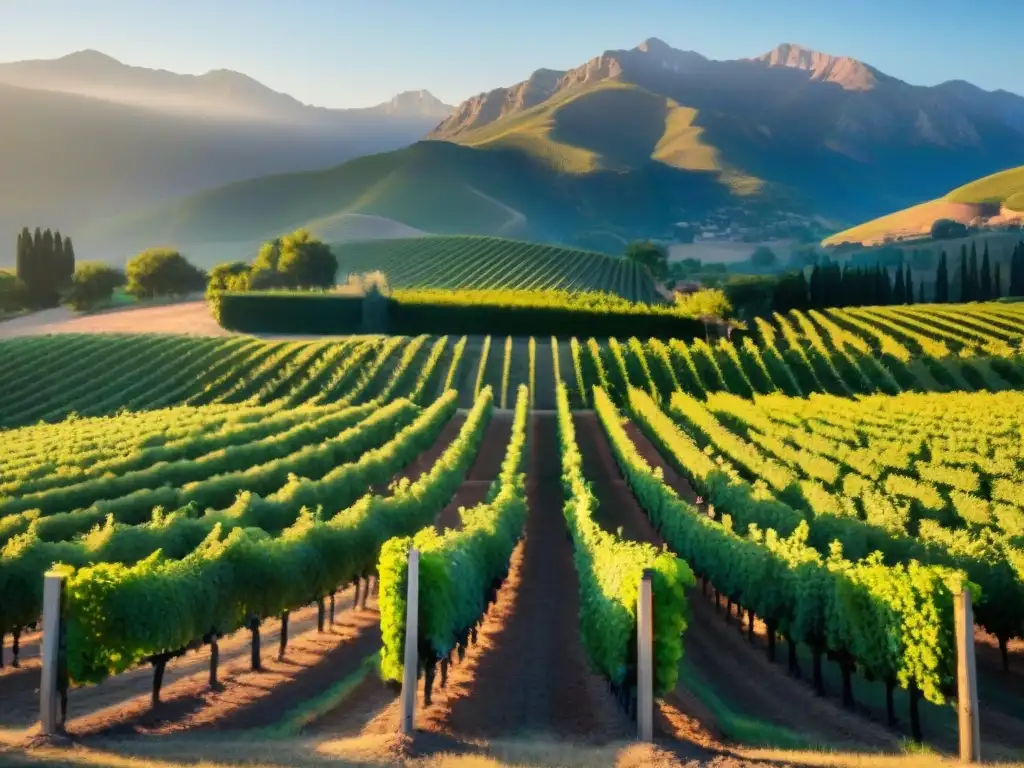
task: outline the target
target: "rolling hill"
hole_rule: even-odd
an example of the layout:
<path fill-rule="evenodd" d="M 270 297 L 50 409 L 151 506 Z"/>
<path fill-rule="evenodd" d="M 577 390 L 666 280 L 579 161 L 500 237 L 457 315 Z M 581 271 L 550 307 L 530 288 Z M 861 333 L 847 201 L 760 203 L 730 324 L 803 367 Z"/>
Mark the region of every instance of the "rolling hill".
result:
<path fill-rule="evenodd" d="M 433 236 L 334 244 L 333 249 L 339 261 L 339 277 L 343 282 L 348 274 L 378 271 L 385 272 L 390 288 L 408 288 L 458 290 L 535 290 L 598 291 L 615 294 L 636 302 L 653 303 L 661 300 L 650 274 L 635 262 L 583 250 L 493 237 L 461 236 Z"/>
<path fill-rule="evenodd" d="M 940 218 L 952 219 L 967 225 L 980 218 L 992 224 L 1003 222 L 1024 221 L 1024 165 L 987 176 L 957 188 L 942 197 L 898 211 L 838 233 L 823 241 L 823 245 L 836 245 L 846 242 L 857 242 L 869 245 L 884 242 L 887 238 L 898 239 L 928 234 L 933 223 Z"/>
<path fill-rule="evenodd" d="M 401 94 L 385 104 L 366 110 L 331 110 L 304 105 L 236 72 L 220 71 L 196 77 L 127 66 L 93 51 L 56 60 L 0 64 L 0 251 L 0 265 L 13 263 L 14 235 L 22 226 L 48 226 L 76 234 L 88 223 L 239 180 L 288 171 L 327 167 L 360 155 L 403 147 L 423 137 L 449 108 L 424 92 Z M 107 258 L 109 243 L 99 242 L 88 255 Z"/>
<path fill-rule="evenodd" d="M 630 238 L 667 236 L 675 222 L 697 220 L 719 209 L 738 209 L 769 222 L 783 211 L 834 224 L 861 220 L 926 199 L 969 180 L 1024 161 L 1024 98 L 1004 92 L 989 93 L 962 83 L 927 88 L 909 85 L 861 62 L 785 45 L 752 60 L 714 61 L 651 39 L 630 50 L 609 51 L 570 71 L 539 70 L 518 85 L 481 94 L 461 104 L 422 142 L 403 150 L 361 158 L 325 171 L 266 177 L 213 190 L 104 222 L 83 233 L 99 247 L 121 251 L 159 241 L 187 247 L 204 243 L 257 239 L 329 216 L 354 213 L 384 217 L 437 234 L 493 234 L 572 244 L 616 251 Z"/>

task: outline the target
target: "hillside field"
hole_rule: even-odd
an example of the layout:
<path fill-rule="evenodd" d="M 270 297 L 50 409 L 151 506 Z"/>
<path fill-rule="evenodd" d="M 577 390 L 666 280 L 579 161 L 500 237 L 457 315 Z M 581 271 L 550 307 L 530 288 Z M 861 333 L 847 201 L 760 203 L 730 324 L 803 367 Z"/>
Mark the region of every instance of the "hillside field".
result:
<path fill-rule="evenodd" d="M 437 766 L 461 752 L 516 765 L 706 764 L 728 768 L 760 759 L 816 765 L 885 759 L 887 765 L 937 764 L 957 749 L 951 600 L 965 577 L 980 588 L 974 609 L 983 755 L 994 761 L 1024 760 L 1024 399 L 1024 308 L 1012 303 L 792 311 L 754 322 L 745 337 L 678 340 L 480 336 L 357 336 L 302 340 L 148 333 L 68 333 L 3 339 L 0 354 L 0 758 L 64 759 L 26 745 L 39 710 L 41 576 L 56 561 L 66 566 L 68 725 L 81 759 L 148 758 L 263 763 L 315 761 L 316 754 L 373 765 L 409 757 Z M 641 573 L 654 571 L 655 745 L 632 747 L 636 608 Z M 397 739 L 401 674 L 407 551 L 421 552 L 417 735 Z M 896 757 L 916 735 L 926 757 Z"/>
<path fill-rule="evenodd" d="M 942 198 L 917 205 L 870 221 L 833 235 L 823 241 L 822 245 L 836 245 L 846 242 L 858 242 L 868 245 L 880 244 L 888 238 L 897 239 L 918 237 L 930 233 L 932 225 L 938 219 L 951 219 L 967 225 L 980 216 L 991 219 L 991 223 L 1005 223 L 1024 222 L 1024 166 L 987 176 L 953 190 Z"/>
<path fill-rule="evenodd" d="M 648 273 L 633 262 L 589 251 L 490 237 L 452 236 L 419 238 L 411 237 L 334 245 L 333 250 L 339 261 L 339 278 L 343 283 L 347 274 L 380 271 L 387 276 L 390 287 L 462 290 L 482 289 L 596 291 L 612 293 L 635 302 L 653 303 L 657 296 L 654 284 Z"/>

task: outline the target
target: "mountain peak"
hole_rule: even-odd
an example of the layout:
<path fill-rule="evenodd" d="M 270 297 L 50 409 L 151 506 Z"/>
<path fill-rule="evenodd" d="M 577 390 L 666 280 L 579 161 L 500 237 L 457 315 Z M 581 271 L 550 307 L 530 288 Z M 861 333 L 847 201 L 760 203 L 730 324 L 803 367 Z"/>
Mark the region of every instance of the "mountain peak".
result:
<path fill-rule="evenodd" d="M 854 58 L 827 54 L 793 43 L 782 43 L 771 51 L 755 59 L 769 67 L 802 70 L 810 73 L 812 80 L 836 83 L 846 90 L 872 90 L 884 76 L 872 67 Z"/>
<path fill-rule="evenodd" d="M 402 91 L 374 109 L 383 113 L 397 115 L 435 118 L 439 120 L 447 118 L 454 109 L 443 102 L 426 89 Z"/>
<path fill-rule="evenodd" d="M 649 37 L 636 46 L 636 50 L 642 51 L 648 53 L 662 53 L 675 50 L 661 39 L 656 37 Z"/>
<path fill-rule="evenodd" d="M 83 49 L 61 57 L 56 60 L 81 66 L 124 66 L 122 62 L 104 53 L 94 49 Z"/>

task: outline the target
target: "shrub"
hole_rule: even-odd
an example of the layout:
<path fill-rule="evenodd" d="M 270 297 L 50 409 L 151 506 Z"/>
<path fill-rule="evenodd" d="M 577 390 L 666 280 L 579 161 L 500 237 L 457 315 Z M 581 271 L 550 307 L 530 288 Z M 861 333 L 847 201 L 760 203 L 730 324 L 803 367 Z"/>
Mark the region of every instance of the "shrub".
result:
<path fill-rule="evenodd" d="M 968 233 L 968 228 L 963 224 L 955 220 L 943 218 L 937 220 L 932 224 L 931 231 L 931 237 L 934 239 L 953 239 L 966 237 Z"/>
<path fill-rule="evenodd" d="M 9 312 L 27 308 L 29 301 L 28 290 L 24 283 L 12 273 L 0 271 L 0 312 Z"/>
<path fill-rule="evenodd" d="M 151 248 L 139 254 L 128 262 L 127 267 L 128 292 L 139 298 L 150 298 L 159 296 L 182 295 L 205 289 L 206 277 L 204 272 L 187 261 L 178 251 L 168 248 Z"/>
<path fill-rule="evenodd" d="M 683 294 L 677 295 L 676 304 L 680 311 L 691 317 L 707 318 L 711 317 L 725 319 L 731 315 L 733 308 L 724 291 L 717 289 L 703 289 L 690 294 Z"/>
<path fill-rule="evenodd" d="M 108 265 L 96 262 L 87 262 L 79 266 L 74 273 L 70 291 L 67 298 L 67 302 L 72 308 L 80 311 L 91 309 L 110 299 L 115 289 L 125 284 L 127 278 L 123 272 Z"/>
<path fill-rule="evenodd" d="M 250 265 L 241 261 L 235 261 L 216 265 L 210 272 L 207 288 L 207 294 L 210 295 L 222 291 L 244 291 L 249 289 L 252 272 Z"/>

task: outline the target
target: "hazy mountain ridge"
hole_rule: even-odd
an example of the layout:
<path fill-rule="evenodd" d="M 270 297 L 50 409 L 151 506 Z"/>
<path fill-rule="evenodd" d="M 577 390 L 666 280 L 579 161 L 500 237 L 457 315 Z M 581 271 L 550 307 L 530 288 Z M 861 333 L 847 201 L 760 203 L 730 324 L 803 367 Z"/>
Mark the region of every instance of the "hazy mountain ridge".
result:
<path fill-rule="evenodd" d="M 430 139 L 398 151 L 363 150 L 365 156 L 319 171 L 255 178 L 154 205 L 143 199 L 130 209 L 107 213 L 82 230 L 81 245 L 95 252 L 123 253 L 157 242 L 192 247 L 255 241 L 307 223 L 356 215 L 379 217 L 420 230 L 448 234 L 500 234 L 618 251 L 632 237 L 670 237 L 676 222 L 697 225 L 730 217 L 752 238 L 781 221 L 855 223 L 938 196 L 973 179 L 1024 162 L 1024 97 L 953 82 L 933 87 L 912 86 L 849 57 L 831 56 L 787 43 L 755 58 L 719 62 L 650 37 L 632 49 L 605 52 L 568 71 L 540 69 L 519 84 L 482 93 L 458 105 L 447 118 L 427 120 Z M 401 112 L 404 102 L 431 105 L 429 94 L 415 92 L 396 98 L 393 108 Z M 380 143 L 380 131 L 359 134 Z"/>
<path fill-rule="evenodd" d="M 58 59 L 0 64 L 0 241 L 0 265 L 12 264 L 14 235 L 23 226 L 58 227 L 73 235 L 96 221 L 230 183 L 271 174 L 326 168 L 362 155 L 402 148 L 422 138 L 451 110 L 426 91 L 410 91 L 372 108 L 335 110 L 308 106 L 243 74 L 223 69 L 196 76 L 129 66 L 96 51 L 83 51 Z M 100 242 L 93 253 L 82 255 L 106 256 L 108 243 Z"/>
<path fill-rule="evenodd" d="M 415 119 L 441 119 L 453 110 L 425 90 L 403 92 L 386 102 L 368 108 L 334 109 L 307 105 L 287 94 L 275 91 L 247 75 L 228 69 L 215 69 L 200 75 L 191 75 L 128 65 L 98 51 L 84 50 L 56 59 L 30 60 L 0 64 L 0 83 L 26 88 L 74 94 L 141 107 L 186 113 L 200 113 L 211 117 L 319 124 L 339 124 L 368 116 L 387 116 Z"/>

